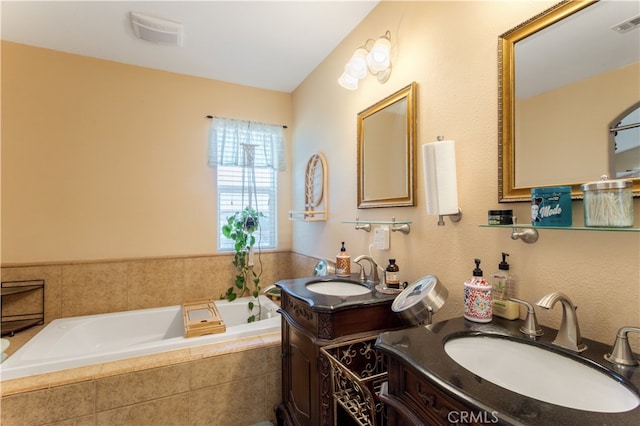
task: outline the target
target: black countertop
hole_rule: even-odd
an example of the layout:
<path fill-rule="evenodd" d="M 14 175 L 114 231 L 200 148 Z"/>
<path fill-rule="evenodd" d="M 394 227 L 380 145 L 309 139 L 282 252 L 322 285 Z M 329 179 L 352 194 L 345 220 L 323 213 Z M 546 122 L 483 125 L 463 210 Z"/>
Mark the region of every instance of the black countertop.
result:
<path fill-rule="evenodd" d="M 333 312 L 354 307 L 382 303 L 388 303 L 396 298 L 396 294 L 384 294 L 379 292 L 369 284 L 360 282 L 358 274 L 352 274 L 349 278 L 332 275 L 280 280 L 275 284 L 283 291 L 295 298 L 303 300 L 309 304 L 312 310 L 320 312 Z M 348 296 L 341 296 L 325 295 L 309 291 L 306 287 L 310 283 L 341 280 L 367 287 L 370 291 L 362 295 Z"/>
<path fill-rule="evenodd" d="M 524 341 L 532 341 L 517 330 L 523 321 L 510 321 L 495 317 L 491 323 L 482 324 L 469 321 L 461 317 L 429 325 L 382 333 L 376 343 L 377 348 L 385 353 L 402 359 L 420 376 L 432 382 L 457 399 L 475 409 L 482 410 L 496 416 L 501 424 L 530 425 L 640 425 L 640 407 L 624 413 L 599 413 L 567 408 L 526 397 L 496 385 L 479 377 L 460 366 L 445 353 L 444 344 L 448 338 L 467 335 L 486 334 Z M 583 342 L 587 344 L 588 349 L 579 355 L 550 344 L 558 331 L 543 326 L 544 334 L 535 341 L 553 351 L 565 354 L 596 369 L 605 369 L 619 381 L 640 395 L 640 367 L 615 366 L 602 357 L 612 349 L 610 345 L 583 338 Z"/>

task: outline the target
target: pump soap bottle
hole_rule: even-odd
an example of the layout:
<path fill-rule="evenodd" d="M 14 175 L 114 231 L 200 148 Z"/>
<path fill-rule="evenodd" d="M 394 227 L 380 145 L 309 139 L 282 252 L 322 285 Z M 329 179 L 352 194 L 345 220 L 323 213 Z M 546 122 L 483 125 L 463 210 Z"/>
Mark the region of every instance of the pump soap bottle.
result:
<path fill-rule="evenodd" d="M 343 241 L 340 251 L 336 257 L 336 274 L 339 276 L 347 277 L 351 275 L 350 268 L 350 255 L 346 251 L 345 244 Z"/>
<path fill-rule="evenodd" d="M 483 276 L 483 272 L 480 268 L 481 259 L 474 260 L 476 266 L 472 273 L 472 277 L 464 283 L 464 317 L 469 320 L 475 322 L 486 323 L 492 321 L 492 314 L 491 285 Z"/>
<path fill-rule="evenodd" d="M 498 269 L 492 276 L 492 313 L 500 317 L 510 320 L 514 320 L 519 318 L 519 304 L 508 299 L 514 297 L 515 285 L 515 280 L 509 271 L 510 266 L 505 259 L 509 254 L 502 252 L 502 260 L 499 264 Z"/>

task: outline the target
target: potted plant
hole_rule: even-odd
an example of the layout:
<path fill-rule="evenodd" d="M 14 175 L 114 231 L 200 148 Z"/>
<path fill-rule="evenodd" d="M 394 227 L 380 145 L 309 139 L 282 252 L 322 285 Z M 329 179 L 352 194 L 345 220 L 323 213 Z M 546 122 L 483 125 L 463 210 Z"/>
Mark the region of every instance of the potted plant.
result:
<path fill-rule="evenodd" d="M 249 293 L 255 298 L 256 302 L 249 301 L 249 310 L 251 314 L 248 318 L 248 322 L 252 322 L 260 319 L 261 306 L 258 298 L 260 291 L 260 277 L 262 273 L 261 264 L 258 270 L 254 269 L 253 258 L 253 248 L 257 241 L 254 232 L 258 230 L 260 225 L 260 218 L 265 216 L 260 212 L 248 205 L 241 211 L 235 213 L 227 218 L 227 223 L 221 228 L 224 236 L 234 241 L 234 246 L 235 254 L 232 262 L 236 270 L 235 282 L 221 297 L 233 301 L 238 297 L 242 297 Z M 254 309 L 257 305 L 257 312 L 254 314 Z"/>

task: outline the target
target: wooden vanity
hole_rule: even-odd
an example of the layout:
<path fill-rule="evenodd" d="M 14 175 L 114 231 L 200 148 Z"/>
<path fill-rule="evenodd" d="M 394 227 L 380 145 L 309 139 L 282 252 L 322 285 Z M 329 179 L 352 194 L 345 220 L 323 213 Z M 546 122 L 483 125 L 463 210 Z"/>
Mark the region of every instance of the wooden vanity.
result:
<path fill-rule="evenodd" d="M 276 408 L 277 425 L 348 425 L 351 421 L 346 413 L 335 412 L 332 393 L 330 363 L 326 357 L 321 355 L 321 347 L 366 336 L 376 335 L 383 331 L 401 328 L 405 323 L 390 309 L 395 296 L 378 293 L 374 290 L 364 295 L 343 297 L 317 294 L 306 289 L 306 285 L 310 280 L 329 277 L 316 277 L 281 281 L 275 284 L 282 290 L 281 308 L 282 320 L 282 401 Z M 359 279 L 354 275 L 353 280 Z"/>
<path fill-rule="evenodd" d="M 460 317 L 424 326 L 409 327 L 402 330 L 380 333 L 375 347 L 383 353 L 386 359 L 388 382 L 381 387 L 380 398 L 385 405 L 387 416 L 387 425 L 438 425 L 463 424 L 529 425 L 533 426 L 551 424 L 599 425 L 608 424 L 623 425 L 640 424 L 640 406 L 629 411 L 615 412 L 603 412 L 569 408 L 525 396 L 491 383 L 459 365 L 444 352 L 445 343 L 451 336 L 455 337 L 477 335 L 498 336 L 531 341 L 519 331 L 520 321 L 511 321 L 495 317 L 491 323 L 482 324 L 471 322 Z M 603 358 L 611 349 L 610 345 L 583 338 L 589 348 L 578 355 L 555 346 L 551 343 L 558 331 L 541 325 L 544 334 L 536 339 L 536 344 L 547 348 L 551 351 L 565 354 L 598 369 L 605 369 L 616 375 L 617 380 L 640 395 L 640 367 L 628 367 L 614 366 Z"/>

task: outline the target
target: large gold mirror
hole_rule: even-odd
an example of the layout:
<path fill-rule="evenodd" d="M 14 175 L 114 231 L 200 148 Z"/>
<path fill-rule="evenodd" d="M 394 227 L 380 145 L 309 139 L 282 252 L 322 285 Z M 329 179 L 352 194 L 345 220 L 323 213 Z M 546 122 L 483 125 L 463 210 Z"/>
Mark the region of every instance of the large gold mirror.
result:
<path fill-rule="evenodd" d="M 640 14 L 640 2 L 587 1 L 564 1 L 502 35 L 499 40 L 499 198 L 501 202 L 530 200 L 530 189 L 534 187 L 563 185 L 572 186 L 572 197 L 582 198 L 581 183 L 598 180 L 604 174 L 612 178 L 634 178 L 634 196 L 640 196 L 640 141 L 622 156 L 620 143 L 613 147 L 610 135 L 617 128 L 610 123 L 640 101 L 640 28 L 632 27 Z M 631 158 L 636 165 L 619 172 L 618 158 Z"/>
<path fill-rule="evenodd" d="M 414 171 L 415 167 L 416 99 L 416 82 L 411 84 L 359 113 L 357 119 L 357 180 L 358 208 L 415 206 L 415 180 Z"/>

